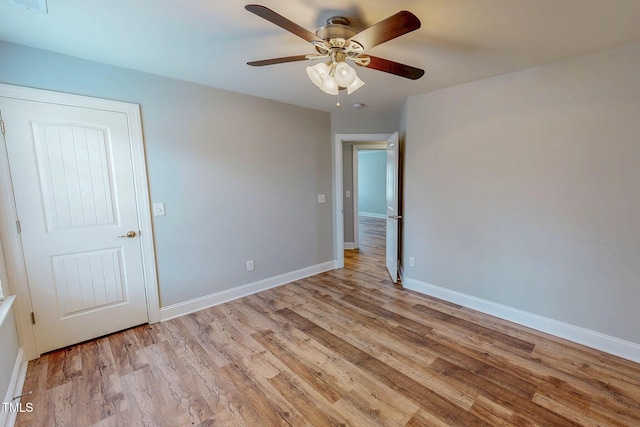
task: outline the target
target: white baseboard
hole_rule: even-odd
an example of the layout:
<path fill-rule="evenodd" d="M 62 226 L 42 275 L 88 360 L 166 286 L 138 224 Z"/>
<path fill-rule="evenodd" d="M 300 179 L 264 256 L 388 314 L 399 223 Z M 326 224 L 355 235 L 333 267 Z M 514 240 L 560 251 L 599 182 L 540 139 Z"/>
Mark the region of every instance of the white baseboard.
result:
<path fill-rule="evenodd" d="M 373 218 L 386 219 L 386 214 L 382 214 L 363 212 L 358 212 L 358 215 L 364 217 L 369 217 Z"/>
<path fill-rule="evenodd" d="M 403 287 L 481 312 L 574 342 L 624 358 L 635 362 L 640 363 L 640 344 L 635 343 L 577 326 L 541 316 L 472 296 L 409 278 L 404 278 Z"/>
<path fill-rule="evenodd" d="M 334 269 L 336 269 L 336 260 L 323 263 L 280 275 L 237 287 L 190 300 L 161 308 L 160 313 L 161 321 L 165 321 L 201 310 L 230 301 L 259 292 L 286 284 L 307 277 Z"/>
<path fill-rule="evenodd" d="M 14 402 L 13 401 L 14 396 L 20 395 L 25 381 L 27 371 L 28 361 L 24 361 L 23 358 L 24 353 L 22 348 L 19 348 L 16 358 L 9 387 L 4 398 L 3 402 L 7 402 L 19 403 L 21 399 L 18 399 Z M 0 408 L 0 427 L 13 427 L 15 423 L 17 415 L 17 412 L 6 412 Z"/>
<path fill-rule="evenodd" d="M 344 242 L 344 249 L 347 250 L 351 250 L 356 249 L 355 244 L 354 242 Z"/>

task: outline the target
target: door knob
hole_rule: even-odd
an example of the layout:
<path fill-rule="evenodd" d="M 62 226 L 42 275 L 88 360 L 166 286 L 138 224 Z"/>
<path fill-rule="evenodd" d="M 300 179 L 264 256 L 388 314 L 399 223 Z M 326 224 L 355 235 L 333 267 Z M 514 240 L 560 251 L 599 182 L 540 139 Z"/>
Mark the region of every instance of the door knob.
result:
<path fill-rule="evenodd" d="M 130 231 L 123 235 L 118 236 L 118 238 L 134 238 L 136 236 L 136 232 L 134 231 Z"/>

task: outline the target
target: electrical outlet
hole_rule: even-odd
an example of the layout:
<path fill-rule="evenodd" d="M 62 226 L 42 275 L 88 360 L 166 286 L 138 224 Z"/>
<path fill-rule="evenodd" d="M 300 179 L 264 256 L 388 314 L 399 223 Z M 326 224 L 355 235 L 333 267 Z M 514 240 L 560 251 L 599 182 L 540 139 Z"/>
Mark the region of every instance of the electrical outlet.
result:
<path fill-rule="evenodd" d="M 409 266 L 411 267 L 415 267 L 416 265 L 415 261 L 415 257 L 409 257 Z"/>
<path fill-rule="evenodd" d="M 255 268 L 254 260 L 248 260 L 246 263 L 246 270 L 249 271 L 253 271 Z"/>
<path fill-rule="evenodd" d="M 318 194 L 318 202 L 319 204 L 324 203 L 326 202 L 326 198 L 325 194 Z"/>

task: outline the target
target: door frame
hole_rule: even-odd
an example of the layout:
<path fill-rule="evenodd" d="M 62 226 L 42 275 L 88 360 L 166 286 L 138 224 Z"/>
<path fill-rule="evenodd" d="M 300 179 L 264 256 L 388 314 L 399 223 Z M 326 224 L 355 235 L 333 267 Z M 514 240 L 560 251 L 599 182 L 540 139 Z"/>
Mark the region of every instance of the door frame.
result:
<path fill-rule="evenodd" d="M 334 152 L 333 165 L 334 172 L 333 181 L 333 200 L 334 210 L 333 214 L 334 248 L 334 268 L 344 268 L 344 217 L 343 194 L 344 190 L 343 185 L 343 142 L 379 142 L 388 140 L 395 133 L 383 133 L 381 134 L 335 134 L 333 148 Z"/>
<path fill-rule="evenodd" d="M 352 179 L 353 181 L 352 195 L 353 205 L 353 227 L 354 233 L 353 240 L 355 249 L 359 248 L 359 240 L 358 236 L 359 230 L 359 203 L 358 199 L 359 195 L 359 181 L 358 177 L 359 159 L 359 152 L 362 150 L 387 150 L 386 142 L 378 142 L 376 143 L 370 143 L 354 144 L 352 148 L 353 153 L 352 155 L 353 165 L 352 169 L 353 175 Z"/>
<path fill-rule="evenodd" d="M 160 322 L 160 306 L 151 214 L 151 208 L 140 111 L 140 106 L 136 104 L 4 84 L 0 84 L 0 97 L 11 98 L 124 113 L 127 117 L 130 136 L 130 145 L 140 236 L 148 318 L 150 323 Z M 0 138 L 0 231 L 5 258 L 5 265 L 9 280 L 9 288 L 17 296 L 14 307 L 19 338 L 27 361 L 39 357 L 36 341 L 36 331 L 31 320 L 32 306 L 21 239 L 17 229 L 17 214 L 9 166 L 6 142 L 3 134 Z"/>

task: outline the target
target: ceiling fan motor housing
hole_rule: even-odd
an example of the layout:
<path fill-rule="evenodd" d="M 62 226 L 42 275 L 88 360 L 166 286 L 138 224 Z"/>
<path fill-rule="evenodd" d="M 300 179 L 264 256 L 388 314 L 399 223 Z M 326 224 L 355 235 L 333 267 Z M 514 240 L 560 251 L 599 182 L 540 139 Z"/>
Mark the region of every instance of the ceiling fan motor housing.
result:
<path fill-rule="evenodd" d="M 327 18 L 327 25 L 321 27 L 316 31 L 316 35 L 323 40 L 336 39 L 342 39 L 347 40 L 354 36 L 357 33 L 354 29 L 350 27 L 350 21 L 346 18 L 338 16 Z"/>

